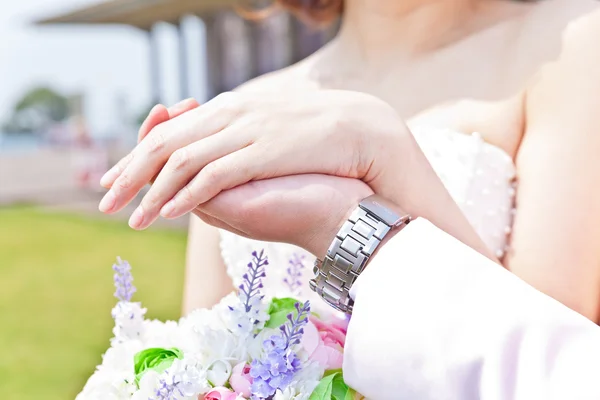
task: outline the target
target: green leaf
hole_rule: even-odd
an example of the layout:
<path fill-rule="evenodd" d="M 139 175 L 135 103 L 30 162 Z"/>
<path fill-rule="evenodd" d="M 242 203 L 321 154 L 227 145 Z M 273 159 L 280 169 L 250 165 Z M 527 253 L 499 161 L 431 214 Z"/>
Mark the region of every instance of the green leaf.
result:
<path fill-rule="evenodd" d="M 335 373 L 332 384 L 332 391 L 331 400 L 345 400 L 349 398 L 352 399 L 351 395 L 351 390 L 348 386 L 344 381 L 342 373 Z"/>
<path fill-rule="evenodd" d="M 353 400 L 356 392 L 347 385 L 344 381 L 342 371 L 341 369 L 336 369 L 334 370 L 329 370 L 325 371 L 324 378 L 319 383 L 308 400 Z"/>
<path fill-rule="evenodd" d="M 332 398 L 333 383 L 334 379 L 339 373 L 337 371 L 336 373 L 326 376 L 322 379 L 314 390 L 308 400 L 331 400 Z"/>
<path fill-rule="evenodd" d="M 138 352 L 134 357 L 134 363 L 135 381 L 137 385 L 145 372 L 152 370 L 161 373 L 171 366 L 175 359 L 183 359 L 183 352 L 176 348 L 167 349 L 161 348 L 150 348 Z"/>
<path fill-rule="evenodd" d="M 299 301 L 293 298 L 272 298 L 269 308 L 268 313 L 271 316 L 265 325 L 268 328 L 278 328 L 282 325 L 287 321 L 287 315 L 291 314 L 294 315 L 298 312 L 295 307 L 296 302 L 302 305 Z"/>

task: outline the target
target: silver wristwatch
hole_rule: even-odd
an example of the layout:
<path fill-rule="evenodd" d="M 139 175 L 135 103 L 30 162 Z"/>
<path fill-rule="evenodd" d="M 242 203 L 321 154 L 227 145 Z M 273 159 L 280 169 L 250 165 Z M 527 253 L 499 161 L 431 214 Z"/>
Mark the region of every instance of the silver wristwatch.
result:
<path fill-rule="evenodd" d="M 407 213 L 392 211 L 398 208 L 378 195 L 373 195 L 361 201 L 361 202 L 341 228 L 330 247 L 324 260 L 315 260 L 315 278 L 310 281 L 310 288 L 316 292 L 329 304 L 334 308 L 348 314 L 352 314 L 353 302 L 348 293 L 354 282 L 364 269 L 370 257 L 381 242 L 391 229 L 405 226 L 411 219 Z"/>

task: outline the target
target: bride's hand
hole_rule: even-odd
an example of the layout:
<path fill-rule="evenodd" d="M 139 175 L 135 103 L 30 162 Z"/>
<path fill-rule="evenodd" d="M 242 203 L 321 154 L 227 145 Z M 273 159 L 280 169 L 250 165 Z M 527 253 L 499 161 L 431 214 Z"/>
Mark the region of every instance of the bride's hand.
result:
<path fill-rule="evenodd" d="M 247 183 L 232 189 L 223 191 L 214 198 L 198 207 L 194 213 L 203 220 L 212 225 L 252 239 L 288 243 L 301 247 L 318 257 L 323 257 L 337 232 L 361 200 L 374 193 L 362 180 L 312 174 L 281 177 Z"/>
<path fill-rule="evenodd" d="M 111 189 L 101 202 L 100 209 L 105 212 L 116 212 L 132 201 L 139 190 L 158 174 L 153 185 L 130 220 L 131 227 L 142 229 L 150 225 L 160 214 L 168 218 L 179 216 L 210 200 L 220 192 L 251 181 L 281 176 L 308 173 L 319 173 L 360 179 L 367 183 L 378 193 L 391 199 L 403 188 L 404 175 L 410 169 L 405 162 L 411 158 L 412 139 L 403 122 L 391 107 L 374 97 L 360 93 L 337 91 L 321 91 L 280 97 L 251 94 L 228 93 L 219 96 L 205 105 L 193 109 L 154 127 L 133 151 L 103 177 L 102 184 Z"/>

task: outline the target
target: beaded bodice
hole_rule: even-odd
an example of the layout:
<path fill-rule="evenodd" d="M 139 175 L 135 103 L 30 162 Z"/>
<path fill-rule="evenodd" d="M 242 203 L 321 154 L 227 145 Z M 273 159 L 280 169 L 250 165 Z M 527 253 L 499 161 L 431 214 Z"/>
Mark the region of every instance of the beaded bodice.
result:
<path fill-rule="evenodd" d="M 479 134 L 468 135 L 460 132 L 422 127 L 411 127 L 416 140 L 447 189 L 484 242 L 501 258 L 505 253 L 514 213 L 515 177 L 515 167 L 512 158 L 499 148 L 485 142 Z M 270 265 L 264 282 L 266 295 L 275 296 L 287 296 L 294 295 L 301 299 L 309 299 L 318 308 L 325 306 L 324 302 L 309 289 L 308 282 L 312 275 L 312 267 L 314 257 L 302 249 L 288 244 L 260 242 L 241 237 L 225 231 L 221 231 L 221 251 L 229 273 L 235 284 L 239 285 L 246 268 L 251 251 L 264 248 L 270 260 Z"/>

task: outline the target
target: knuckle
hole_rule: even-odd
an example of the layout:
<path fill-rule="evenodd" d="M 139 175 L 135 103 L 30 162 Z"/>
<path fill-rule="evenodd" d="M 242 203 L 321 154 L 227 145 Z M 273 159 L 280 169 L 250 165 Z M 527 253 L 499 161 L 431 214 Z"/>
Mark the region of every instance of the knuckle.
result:
<path fill-rule="evenodd" d="M 242 111 L 244 102 L 243 97 L 241 94 L 233 92 L 225 92 L 220 94 L 213 100 L 219 109 L 230 112 L 236 114 Z"/>
<path fill-rule="evenodd" d="M 222 174 L 222 169 L 219 163 L 213 162 L 206 166 L 203 170 L 203 175 L 207 185 L 212 185 L 219 181 Z"/>
<path fill-rule="evenodd" d="M 129 174 L 125 173 L 119 177 L 119 178 L 116 183 L 116 187 L 121 191 L 127 190 L 132 187 L 132 180 Z"/>
<path fill-rule="evenodd" d="M 237 102 L 238 98 L 239 98 L 239 94 L 234 92 L 228 91 L 229 92 L 225 92 L 221 93 L 215 97 L 214 101 L 218 104 L 220 105 L 225 104 L 231 104 Z"/>
<path fill-rule="evenodd" d="M 150 190 L 143 199 L 141 204 L 143 209 L 146 210 L 151 210 L 155 208 L 159 203 L 160 198 L 158 193 L 156 193 L 152 190 Z"/>
<path fill-rule="evenodd" d="M 118 169 L 122 171 L 125 167 L 127 165 L 132 161 L 134 156 L 133 152 L 130 152 L 130 153 L 121 159 L 117 164 Z"/>
<path fill-rule="evenodd" d="M 189 186 L 185 186 L 181 191 L 179 195 L 180 198 L 182 202 L 187 204 L 192 202 L 194 197 Z"/>
<path fill-rule="evenodd" d="M 188 165 L 190 161 L 188 153 L 185 149 L 181 148 L 183 149 L 176 150 L 171 156 L 168 161 L 170 169 L 175 172 L 181 171 L 185 169 Z"/>
<path fill-rule="evenodd" d="M 152 131 L 148 138 L 148 150 L 150 154 L 154 154 L 159 153 L 164 149 L 165 145 L 165 137 L 164 133 L 160 130 L 157 129 Z"/>

